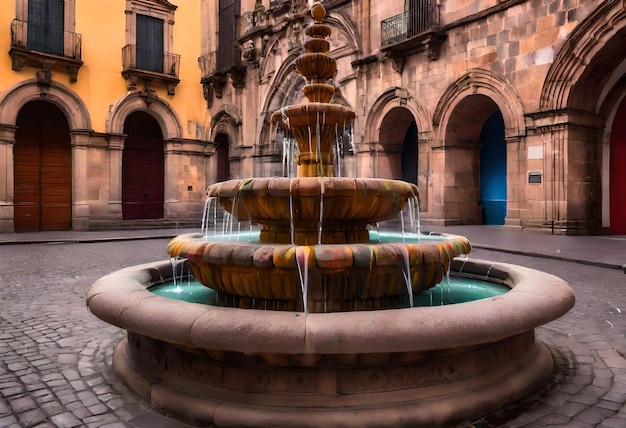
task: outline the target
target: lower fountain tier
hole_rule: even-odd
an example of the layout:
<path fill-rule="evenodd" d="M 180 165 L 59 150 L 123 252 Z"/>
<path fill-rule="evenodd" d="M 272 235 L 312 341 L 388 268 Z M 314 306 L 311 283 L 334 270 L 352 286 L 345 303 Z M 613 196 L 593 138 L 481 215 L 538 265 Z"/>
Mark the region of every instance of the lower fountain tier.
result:
<path fill-rule="evenodd" d="M 99 279 L 88 292 L 87 306 L 98 318 L 128 331 L 128 339 L 120 342 L 113 357 L 113 370 L 131 389 L 167 413 L 199 426 L 230 427 L 313 427 L 344 426 L 416 427 L 449 426 L 476 419 L 506 406 L 541 387 L 553 374 L 553 360 L 549 348 L 534 339 L 534 329 L 565 314 L 574 304 L 574 295 L 565 282 L 551 275 L 518 266 L 472 260 L 453 262 L 455 272 L 496 280 L 512 289 L 496 297 L 453 305 L 375 311 L 304 315 L 284 312 L 215 307 L 165 298 L 149 292 L 148 287 L 172 277 L 172 265 L 167 261 L 126 268 Z"/>
<path fill-rule="evenodd" d="M 185 258 L 192 273 L 199 282 L 228 296 L 237 296 L 236 302 L 238 307 L 298 311 L 321 312 L 380 309 L 409 305 L 408 290 L 418 293 L 436 285 L 441 281 L 453 258 L 470 252 L 470 243 L 465 237 L 450 235 L 438 235 L 436 239 L 417 243 L 399 243 L 337 244 L 305 246 L 287 245 L 240 241 L 230 242 L 207 242 L 201 234 L 186 234 L 173 238 L 168 245 L 167 251 L 170 256 Z M 303 300 L 303 295 L 307 296 L 306 309 Z"/>

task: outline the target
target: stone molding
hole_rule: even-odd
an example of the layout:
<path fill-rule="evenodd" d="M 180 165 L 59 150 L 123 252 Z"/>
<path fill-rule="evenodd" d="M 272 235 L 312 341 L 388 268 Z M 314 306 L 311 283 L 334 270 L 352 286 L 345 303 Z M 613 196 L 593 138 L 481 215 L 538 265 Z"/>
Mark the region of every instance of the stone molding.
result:
<path fill-rule="evenodd" d="M 481 94 L 488 97 L 497 105 L 503 116 L 506 136 L 525 135 L 526 129 L 523 106 L 521 100 L 514 87 L 508 80 L 494 72 L 482 69 L 471 69 L 458 78 L 453 84 L 449 85 L 439 101 L 433 115 L 433 124 L 437 133 L 437 140 L 445 142 L 447 123 L 458 104 L 465 98 L 471 95 Z"/>
<path fill-rule="evenodd" d="M 0 101 L 0 117 L 3 118 L 4 124 L 16 125 L 17 116 L 24 105 L 30 101 L 41 100 L 47 101 L 53 104 L 63 112 L 69 124 L 70 131 L 77 130 L 91 130 L 92 128 L 88 109 L 79 96 L 71 89 L 55 81 L 51 81 L 44 92 L 36 79 L 30 79 L 21 82 L 8 90 Z"/>
<path fill-rule="evenodd" d="M 599 55 L 606 45 L 607 41 L 614 39 L 616 34 L 626 27 L 626 6 L 622 0 L 609 0 L 599 7 L 588 17 L 576 27 L 557 54 L 545 78 L 540 97 L 540 111 L 557 110 L 571 105 L 571 95 L 575 88 L 575 84 L 581 80 L 582 76 L 595 58 Z"/>
<path fill-rule="evenodd" d="M 135 111 L 142 111 L 150 113 L 157 121 L 160 125 L 164 140 L 171 139 L 182 138 L 183 132 L 182 126 L 179 118 L 174 109 L 164 100 L 158 96 L 152 99 L 150 103 L 146 103 L 144 97 L 141 93 L 135 92 L 122 98 L 111 108 L 107 119 L 106 130 L 107 134 L 123 134 L 124 122 L 128 116 Z"/>

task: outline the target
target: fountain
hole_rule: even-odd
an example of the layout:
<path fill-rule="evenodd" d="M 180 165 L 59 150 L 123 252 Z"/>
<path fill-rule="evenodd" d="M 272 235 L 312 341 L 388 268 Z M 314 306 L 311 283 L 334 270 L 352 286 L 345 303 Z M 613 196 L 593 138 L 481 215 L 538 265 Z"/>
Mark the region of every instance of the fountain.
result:
<path fill-rule="evenodd" d="M 470 252 L 470 244 L 463 236 L 408 234 L 394 240 L 370 229 L 372 225 L 391 219 L 418 202 L 418 187 L 403 181 L 335 176 L 334 138 L 338 130 L 354 119 L 354 113 L 346 107 L 330 103 L 335 87 L 326 83 L 335 74 L 336 62 L 328 56 L 330 28 L 322 23 L 326 10 L 319 4 L 312 7 L 313 24 L 307 28 L 306 52 L 296 60 L 297 71 L 308 81 L 303 90 L 309 102 L 284 108 L 272 115 L 271 122 L 296 138 L 297 144 L 297 177 L 254 178 L 213 184 L 206 192 L 236 218 L 262 227 L 259 233 L 238 234 L 236 239 L 187 233 L 173 239 L 166 250 L 173 260 L 126 268 L 101 278 L 88 292 L 87 305 L 97 317 L 128 331 L 127 338 L 118 344 L 113 359 L 114 372 L 134 391 L 165 411 L 196 425 L 222 427 L 408 426 L 450 426 L 496 410 L 536 390 L 553 374 L 552 352 L 534 337 L 534 329 L 568 312 L 575 300 L 567 284 L 554 276 L 517 266 L 458 258 Z M 413 296 L 428 291 L 443 280 L 450 270 L 506 285 L 511 291 L 495 297 L 452 305 L 413 308 Z M 181 301 L 155 295 L 148 288 L 172 279 L 174 270 L 188 268 L 199 282 L 217 292 L 218 306 Z"/>

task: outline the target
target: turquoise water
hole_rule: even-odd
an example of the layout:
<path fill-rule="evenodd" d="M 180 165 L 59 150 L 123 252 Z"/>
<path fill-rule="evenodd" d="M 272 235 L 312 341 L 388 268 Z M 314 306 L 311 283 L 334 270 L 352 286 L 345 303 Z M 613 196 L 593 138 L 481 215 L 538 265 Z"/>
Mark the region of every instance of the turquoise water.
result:
<path fill-rule="evenodd" d="M 384 231 L 370 230 L 369 232 L 370 244 L 374 244 L 379 242 L 384 243 L 405 243 L 409 244 L 424 243 L 436 243 L 455 239 L 456 237 L 452 235 L 448 236 L 444 235 L 427 233 L 418 233 L 383 230 Z M 240 231 L 238 230 L 231 233 L 208 234 L 197 239 L 198 241 L 215 242 L 248 242 L 254 244 L 259 244 L 260 233 L 258 230 L 246 231 Z"/>
<path fill-rule="evenodd" d="M 445 281 L 424 292 L 414 295 L 414 306 L 436 306 L 444 304 L 454 304 L 487 298 L 503 294 L 510 290 L 507 286 L 473 278 L 450 276 L 450 285 Z M 155 285 L 149 288 L 150 291 L 160 296 L 193 303 L 199 303 L 211 305 L 217 305 L 218 293 L 194 280 L 184 280 L 175 285 L 173 281 Z"/>

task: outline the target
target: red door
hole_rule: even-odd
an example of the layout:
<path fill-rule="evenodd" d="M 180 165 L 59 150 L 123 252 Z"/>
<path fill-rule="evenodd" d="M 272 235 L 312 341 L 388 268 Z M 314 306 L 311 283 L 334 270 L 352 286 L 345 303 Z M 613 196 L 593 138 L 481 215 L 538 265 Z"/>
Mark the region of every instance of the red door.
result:
<path fill-rule="evenodd" d="M 611 133 L 610 154 L 610 228 L 611 234 L 626 234 L 626 174 L 624 174 L 624 165 L 626 161 L 626 100 L 623 100 L 616 114 L 613 124 Z"/>
<path fill-rule="evenodd" d="M 163 218 L 164 192 L 164 152 L 162 135 L 158 123 L 149 114 L 142 112 L 134 112 L 126 119 L 125 130 L 127 136 L 124 145 L 122 164 L 122 212 L 124 220 L 139 219 L 150 219 Z"/>
<path fill-rule="evenodd" d="M 68 122 L 62 112 L 52 104 L 40 101 L 27 103 L 18 114 L 14 151 L 14 227 L 16 232 L 25 231 L 69 230 L 71 226 L 72 185 L 71 170 L 71 151 Z"/>

